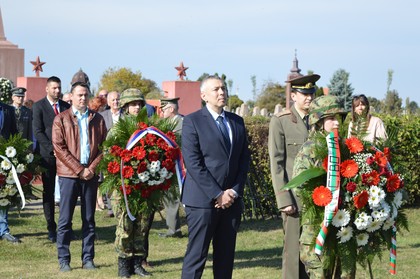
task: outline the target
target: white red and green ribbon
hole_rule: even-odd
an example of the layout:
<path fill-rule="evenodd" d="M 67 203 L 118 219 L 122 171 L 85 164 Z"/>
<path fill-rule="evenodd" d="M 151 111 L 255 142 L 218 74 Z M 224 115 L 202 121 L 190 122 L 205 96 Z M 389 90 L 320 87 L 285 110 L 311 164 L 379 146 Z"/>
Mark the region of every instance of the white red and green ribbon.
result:
<path fill-rule="evenodd" d="M 147 127 L 147 128 L 135 131 L 127 142 L 126 147 L 127 150 L 131 150 L 140 140 L 148 134 L 153 134 L 160 138 L 162 138 L 170 147 L 174 148 L 178 148 L 177 143 L 170 138 L 162 131 L 154 127 Z M 179 157 L 175 161 L 175 166 L 178 183 L 179 188 L 181 193 L 182 186 L 185 179 L 185 169 L 183 166 L 183 161 L 181 152 L 179 152 Z M 121 176 L 122 186 L 127 212 L 127 214 L 133 222 L 136 218 L 132 214 L 128 206 L 128 203 L 126 191 L 124 183 L 124 179 L 122 175 L 122 169 L 124 165 L 121 159 Z"/>
<path fill-rule="evenodd" d="M 9 159 L 7 157 L 0 155 L 0 159 L 1 158 L 11 164 L 11 169 L 14 180 L 19 193 L 21 198 L 22 205 L 21 209 L 23 209 L 25 207 L 26 203 L 25 198 L 22 187 L 21 186 L 20 182 L 16 169 Z"/>
<path fill-rule="evenodd" d="M 315 248 L 314 247 L 316 255 L 321 255 L 327 234 L 328 234 L 328 227 L 332 220 L 338 208 L 338 204 L 340 188 L 340 167 L 341 159 L 339 146 L 338 139 L 338 131 L 339 130 L 335 129 L 326 136 L 328 152 L 328 163 L 327 180 L 326 187 L 331 191 L 332 195 L 332 199 L 330 203 L 325 207 L 324 216 L 323 222 L 319 233 L 316 239 Z"/>

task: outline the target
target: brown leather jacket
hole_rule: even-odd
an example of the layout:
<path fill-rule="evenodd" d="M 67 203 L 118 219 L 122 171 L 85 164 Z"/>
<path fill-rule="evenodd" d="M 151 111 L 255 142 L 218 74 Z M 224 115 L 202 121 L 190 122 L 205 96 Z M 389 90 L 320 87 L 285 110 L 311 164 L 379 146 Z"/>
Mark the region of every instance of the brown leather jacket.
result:
<path fill-rule="evenodd" d="M 80 138 L 79 128 L 77 118 L 73 111 L 73 107 L 56 116 L 53 123 L 52 132 L 52 141 L 56 158 L 57 175 L 64 177 L 77 178 L 79 173 L 85 168 L 80 162 L 80 146 L 79 142 Z M 90 150 L 89 162 L 87 167 L 91 172 L 95 173 L 96 168 L 102 158 L 102 153 L 100 146 L 106 137 L 107 131 L 104 119 L 99 113 L 89 110 L 88 113 L 89 125 L 88 123 Z"/>

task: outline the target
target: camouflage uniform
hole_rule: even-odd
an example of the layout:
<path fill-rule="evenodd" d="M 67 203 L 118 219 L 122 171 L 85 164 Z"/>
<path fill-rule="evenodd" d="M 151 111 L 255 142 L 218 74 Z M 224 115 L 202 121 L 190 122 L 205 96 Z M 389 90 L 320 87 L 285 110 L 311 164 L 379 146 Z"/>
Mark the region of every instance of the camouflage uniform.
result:
<path fill-rule="evenodd" d="M 321 257 L 315 254 L 313 245 L 320 228 L 319 226 L 314 226 L 304 222 L 301 225 L 302 227 L 300 239 L 300 259 L 305 264 L 306 270 L 310 278 L 332 278 L 331 271 L 323 269 L 322 255 Z M 321 96 L 312 102 L 309 112 L 309 125 L 315 125 L 315 130 L 323 130 L 323 119 L 336 114 L 345 115 L 345 111 L 339 107 L 336 96 Z M 302 172 L 312 167 L 322 167 L 322 160 L 316 159 L 315 148 L 317 144 L 314 140 L 315 131 L 311 131 L 308 141 L 303 144 L 296 157 L 293 170 L 293 177 L 297 176 Z M 339 263 L 336 269 L 338 276 L 335 278 L 354 278 L 355 274 L 355 270 L 350 274 L 343 273 L 341 275 Z M 297 189 L 296 194 L 299 198 L 299 192 Z"/>

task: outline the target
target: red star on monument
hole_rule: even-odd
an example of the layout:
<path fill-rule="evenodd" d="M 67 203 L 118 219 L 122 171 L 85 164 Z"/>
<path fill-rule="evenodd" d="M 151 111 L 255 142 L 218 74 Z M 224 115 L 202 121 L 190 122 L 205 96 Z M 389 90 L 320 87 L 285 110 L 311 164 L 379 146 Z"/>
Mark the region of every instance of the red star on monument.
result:
<path fill-rule="evenodd" d="M 180 66 L 174 68 L 178 71 L 178 74 L 176 75 L 178 75 L 180 80 L 184 80 L 184 77 L 186 77 L 186 71 L 188 68 L 189 67 L 184 67 L 183 62 L 182 63 L 181 61 Z"/>
<path fill-rule="evenodd" d="M 39 72 L 42 72 L 43 71 L 42 66 L 47 63 L 45 62 L 41 62 L 39 58 L 39 57 L 38 55 L 36 61 L 30 61 L 30 62 L 34 67 L 33 66 L 33 71 L 35 71 L 36 75 L 36 77 L 39 77 Z"/>

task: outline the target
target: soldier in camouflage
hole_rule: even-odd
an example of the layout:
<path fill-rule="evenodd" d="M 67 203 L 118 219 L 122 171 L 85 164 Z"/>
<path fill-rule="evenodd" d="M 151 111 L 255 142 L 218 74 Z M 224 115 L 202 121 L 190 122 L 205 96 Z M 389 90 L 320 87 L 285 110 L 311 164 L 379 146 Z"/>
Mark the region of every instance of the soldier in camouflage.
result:
<path fill-rule="evenodd" d="M 299 211 L 300 203 L 293 190 L 283 190 L 282 188 L 292 177 L 293 166 L 296 155 L 302 145 L 308 139 L 308 110 L 316 90 L 315 83 L 320 77 L 319 75 L 306 75 L 288 81 L 291 86 L 291 97 L 294 103 L 289 110 L 285 110 L 273 116 L 270 122 L 269 131 L 269 138 L 268 149 L 270 157 L 270 163 L 272 180 L 278 208 L 281 212 L 284 236 L 282 262 L 282 279 L 307 278 L 304 265 L 299 260 L 299 246 L 300 224 Z"/>
<path fill-rule="evenodd" d="M 124 278 L 129 278 L 131 274 L 136 274 L 143 277 L 152 275 L 143 268 L 142 263 L 147 258 L 148 252 L 148 237 L 155 210 L 151 209 L 149 213 L 137 214 L 134 222 L 129 218 L 125 208 L 121 206 L 121 202 L 122 197 L 119 191 L 114 191 L 111 198 L 112 209 L 118 221 L 116 228 L 115 248 L 118 255 L 118 276 Z M 120 102 L 120 106 L 122 110 L 122 118 L 125 115 L 137 115 L 145 104 L 145 100 L 141 91 L 137 89 L 131 88 L 121 92 Z M 115 133 L 112 127 L 108 135 L 110 138 Z"/>
<path fill-rule="evenodd" d="M 309 111 L 309 123 L 311 126 L 311 130 L 308 141 L 303 144 L 295 160 L 293 171 L 293 178 L 305 170 L 315 166 L 321 167 L 322 161 L 316 159 L 315 152 L 315 147 L 317 144 L 315 141 L 315 133 L 325 133 L 325 136 L 334 129 L 338 129 L 341 122 L 348 113 L 339 106 L 337 97 L 328 95 L 316 98 L 311 104 Z M 302 232 L 300 238 L 300 258 L 303 263 L 310 278 L 332 278 L 332 272 L 323 268 L 322 258 L 315 254 L 313 246 L 314 241 L 319 231 L 319 227 L 316 228 L 310 224 L 302 222 Z M 340 278 L 354 278 L 354 274 L 341 274 Z M 295 195 L 300 196 L 297 190 Z"/>

